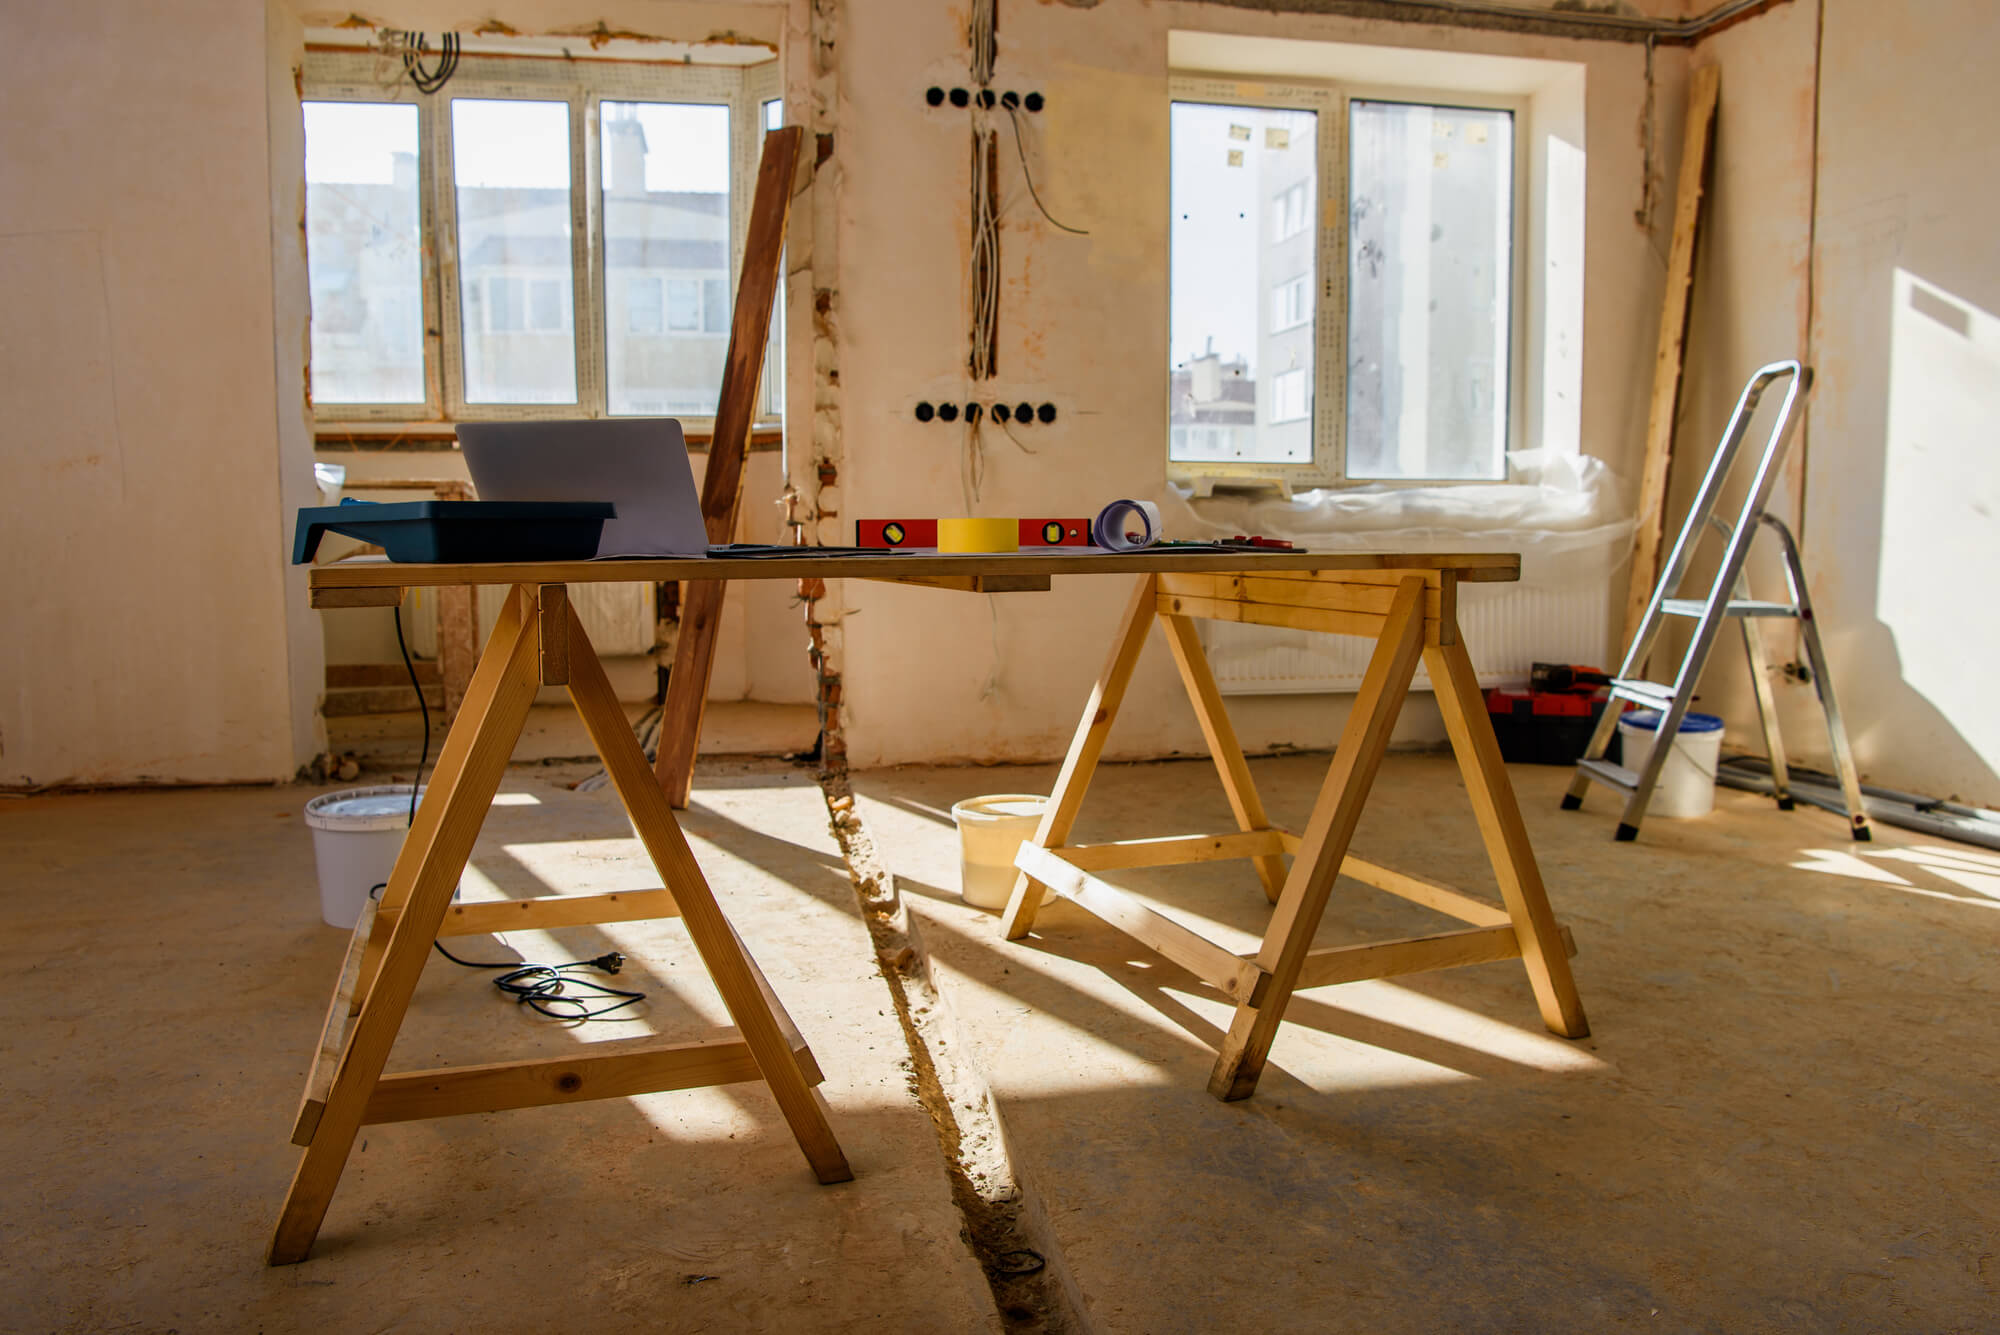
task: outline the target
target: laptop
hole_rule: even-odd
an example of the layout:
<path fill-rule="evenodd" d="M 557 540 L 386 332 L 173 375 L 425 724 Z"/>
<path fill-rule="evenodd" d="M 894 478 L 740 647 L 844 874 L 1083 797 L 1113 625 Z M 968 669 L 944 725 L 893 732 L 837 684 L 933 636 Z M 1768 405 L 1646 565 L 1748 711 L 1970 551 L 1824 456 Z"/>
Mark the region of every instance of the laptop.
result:
<path fill-rule="evenodd" d="M 610 501 L 617 513 L 603 525 L 596 558 L 683 556 L 706 556 L 708 541 L 681 423 L 668 418 L 462 423 L 455 428 L 480 501 Z"/>

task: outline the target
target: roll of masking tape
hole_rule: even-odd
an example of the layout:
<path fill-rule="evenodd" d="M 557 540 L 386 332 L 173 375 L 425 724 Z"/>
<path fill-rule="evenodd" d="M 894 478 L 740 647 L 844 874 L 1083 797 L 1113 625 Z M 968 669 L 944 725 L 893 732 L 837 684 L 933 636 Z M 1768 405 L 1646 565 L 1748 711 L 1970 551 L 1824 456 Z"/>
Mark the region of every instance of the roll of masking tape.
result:
<path fill-rule="evenodd" d="M 942 553 L 1011 553 L 1019 550 L 1019 521 L 1015 518 L 939 518 L 938 523 L 938 550 Z"/>

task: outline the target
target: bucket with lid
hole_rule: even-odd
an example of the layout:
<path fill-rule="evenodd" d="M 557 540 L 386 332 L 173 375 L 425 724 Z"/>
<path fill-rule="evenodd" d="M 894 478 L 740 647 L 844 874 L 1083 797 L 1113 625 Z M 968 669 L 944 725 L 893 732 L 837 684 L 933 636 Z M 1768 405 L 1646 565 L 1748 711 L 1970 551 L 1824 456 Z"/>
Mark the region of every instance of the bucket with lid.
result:
<path fill-rule="evenodd" d="M 1670 818 L 1692 818 L 1707 815 L 1712 809 L 1724 722 L 1717 716 L 1690 712 L 1683 718 L 1648 805 L 1646 814 Z M 1639 710 L 1623 714 L 1618 725 L 1624 767 L 1636 773 L 1644 770 L 1655 744 L 1662 714 L 1654 710 Z"/>
<path fill-rule="evenodd" d="M 323 921 L 331 926 L 352 930 L 373 887 L 388 881 L 411 819 L 411 785 L 393 784 L 343 790 L 314 797 L 305 807 L 305 821 L 312 830 Z"/>

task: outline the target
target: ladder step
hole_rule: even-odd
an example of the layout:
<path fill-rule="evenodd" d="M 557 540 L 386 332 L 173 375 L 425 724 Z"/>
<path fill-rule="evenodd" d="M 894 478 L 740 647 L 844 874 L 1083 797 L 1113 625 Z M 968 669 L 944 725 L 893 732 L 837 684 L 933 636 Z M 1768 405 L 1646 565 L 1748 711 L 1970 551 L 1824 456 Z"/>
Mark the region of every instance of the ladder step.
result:
<path fill-rule="evenodd" d="M 1736 617 L 1764 617 L 1797 618 L 1800 610 L 1793 605 L 1763 600 L 1731 599 L 1724 606 L 1725 615 Z M 1662 602 L 1662 611 L 1668 615 L 1697 618 L 1704 615 L 1708 605 L 1703 599 L 1669 599 Z"/>
<path fill-rule="evenodd" d="M 1630 700 L 1647 706 L 1664 710 L 1671 706 L 1674 700 L 1673 688 L 1663 684 L 1637 679 L 1614 679 L 1612 683 L 1612 693 L 1614 697 Z"/>
<path fill-rule="evenodd" d="M 1578 762 L 1578 771 L 1593 781 L 1630 793 L 1636 789 L 1639 777 L 1636 772 L 1604 760 L 1583 760 Z"/>

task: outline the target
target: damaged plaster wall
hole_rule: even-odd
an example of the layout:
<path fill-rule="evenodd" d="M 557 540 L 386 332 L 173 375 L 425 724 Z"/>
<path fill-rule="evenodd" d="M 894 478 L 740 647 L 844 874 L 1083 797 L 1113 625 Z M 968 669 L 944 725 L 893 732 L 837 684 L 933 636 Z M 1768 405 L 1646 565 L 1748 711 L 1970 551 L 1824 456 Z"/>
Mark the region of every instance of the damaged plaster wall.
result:
<path fill-rule="evenodd" d="M 1664 235 L 1638 225 L 1646 54 L 1642 46 L 1180 3 L 1107 3 L 1091 9 L 1002 3 L 995 88 L 1045 91 L 1048 110 L 1023 120 L 1037 188 L 1052 215 L 1092 235 L 1072 237 L 1048 228 L 1024 194 L 1010 128 L 1002 119 L 1002 296 L 995 396 L 1058 404 L 1058 423 L 1021 434 L 1031 456 L 989 431 L 982 514 L 1085 514 L 1113 496 L 1156 494 L 1165 483 L 1168 31 L 1191 29 L 1561 60 L 1584 63 L 1588 156 L 1583 447 L 1635 480 L 1665 252 Z M 966 399 L 967 115 L 926 109 L 922 89 L 965 83 L 963 14 L 909 0 L 844 7 L 841 64 L 840 387 L 845 436 L 843 542 L 855 518 L 961 513 L 961 430 L 917 423 L 909 410 L 920 397 Z M 1069 579 L 1047 593 L 973 597 L 856 583 L 843 590 L 847 743 L 855 766 L 933 759 L 1042 759 L 1061 754 L 1129 591 L 1124 580 Z M 1125 757 L 1194 750 L 1201 740 L 1167 656 L 1157 645 L 1143 658 L 1109 751 Z M 1327 746 L 1337 739 L 1351 696 L 1232 697 L 1231 710 L 1247 746 Z M 1429 695 L 1414 695 L 1398 737 L 1423 742 L 1442 736 Z M 1656 51 L 1658 69 L 1684 72 L 1685 51 Z"/>

